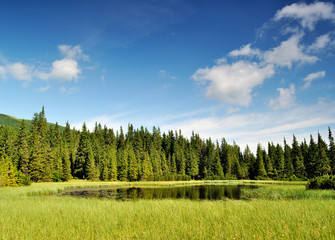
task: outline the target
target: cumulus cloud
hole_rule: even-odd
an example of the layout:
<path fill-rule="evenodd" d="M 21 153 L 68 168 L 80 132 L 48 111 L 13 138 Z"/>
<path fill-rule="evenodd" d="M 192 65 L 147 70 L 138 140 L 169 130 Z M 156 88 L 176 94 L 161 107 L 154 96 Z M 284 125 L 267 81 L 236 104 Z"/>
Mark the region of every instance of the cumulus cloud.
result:
<path fill-rule="evenodd" d="M 325 71 L 320 71 L 313 73 L 309 74 L 303 79 L 305 82 L 304 86 L 302 87 L 305 89 L 309 87 L 311 85 L 312 81 L 316 79 L 325 77 L 326 73 Z"/>
<path fill-rule="evenodd" d="M 57 60 L 52 63 L 52 67 L 51 71 L 49 75 L 49 78 L 57 79 L 63 81 L 68 81 L 77 80 L 80 74 L 81 74 L 81 70 L 78 65 L 78 62 L 72 59 L 63 59 L 61 60 Z"/>
<path fill-rule="evenodd" d="M 271 99 L 269 105 L 273 110 L 283 109 L 290 108 L 295 105 L 295 87 L 293 84 L 289 86 L 291 87 L 289 88 L 278 88 L 277 91 L 279 91 L 279 97 L 275 99 Z"/>
<path fill-rule="evenodd" d="M 329 34 L 330 33 L 319 36 L 313 44 L 309 46 L 307 50 L 310 51 L 317 51 L 322 49 L 326 47 L 331 41 Z"/>
<path fill-rule="evenodd" d="M 229 53 L 229 56 L 235 57 L 240 56 L 247 56 L 251 57 L 256 56 L 260 56 L 261 53 L 259 49 L 253 49 L 251 48 L 251 44 L 246 44 L 248 45 L 243 46 L 238 50 L 234 50 Z"/>
<path fill-rule="evenodd" d="M 23 64 L 19 62 L 7 65 L 6 72 L 12 75 L 15 79 L 23 81 L 30 81 L 32 78 L 32 72 L 34 68 L 33 66 L 27 64 Z"/>
<path fill-rule="evenodd" d="M 78 45 L 74 46 L 70 45 L 59 45 L 58 48 L 63 56 L 66 58 L 71 59 L 81 60 L 85 61 L 89 61 L 89 56 L 83 53 L 83 52 L 80 46 Z"/>
<path fill-rule="evenodd" d="M 49 72 L 45 71 L 44 72 L 36 71 L 36 75 L 41 79 L 46 80 L 53 79 L 61 81 L 61 82 L 66 81 L 77 81 L 82 71 L 79 65 L 78 60 L 88 61 L 89 57 L 83 53 L 79 45 L 73 47 L 70 45 L 59 45 L 58 47 L 61 53 L 64 57 L 63 59 L 57 60 L 53 62 Z"/>
<path fill-rule="evenodd" d="M 247 106 L 252 102 L 252 92 L 255 87 L 261 85 L 266 78 L 273 76 L 274 72 L 273 65 L 270 64 L 264 67 L 261 67 L 256 63 L 245 61 L 238 61 L 238 62 L 231 64 L 216 65 L 211 68 L 206 68 L 198 69 L 192 77 L 194 80 L 202 83 L 209 82 L 206 92 L 207 97 L 220 100 L 226 103 Z"/>
<path fill-rule="evenodd" d="M 292 18 L 298 20 L 303 28 L 306 28 L 311 31 L 314 30 L 316 23 L 321 20 L 330 20 L 335 22 L 335 7 L 333 3 L 320 2 L 316 2 L 311 4 L 301 3 L 295 3 L 287 6 L 278 11 L 275 15 L 274 20 L 278 21 L 284 18 Z"/>
<path fill-rule="evenodd" d="M 20 81 L 22 81 L 24 87 L 28 86 L 31 81 L 32 81 L 33 77 L 34 65 L 24 64 L 20 62 L 15 62 L 17 63 L 8 63 L 4 66 L 0 66 L 0 78 L 6 80 L 9 78 L 14 79 Z"/>
<path fill-rule="evenodd" d="M 85 55 L 79 45 L 73 47 L 70 45 L 60 45 L 58 47 L 61 53 L 65 57 L 62 59 L 54 61 L 49 69 L 45 69 L 42 71 L 36 66 L 19 62 L 11 63 L 6 62 L 4 66 L 0 66 L 0 78 L 5 79 L 10 77 L 16 80 L 23 81 L 23 85 L 26 86 L 34 79 L 38 79 L 47 80 L 52 79 L 62 81 L 77 81 L 82 71 L 80 67 L 78 62 L 79 60 L 88 61 L 89 57 Z"/>
<path fill-rule="evenodd" d="M 299 44 L 300 40 L 302 36 L 300 33 L 299 35 L 295 35 L 291 36 L 288 40 L 282 42 L 279 46 L 265 52 L 263 58 L 264 56 L 264 62 L 274 64 L 281 67 L 286 67 L 291 68 L 293 63 L 314 63 L 319 60 L 318 59 L 318 58 L 314 56 L 310 56 L 304 53 L 304 47 Z"/>

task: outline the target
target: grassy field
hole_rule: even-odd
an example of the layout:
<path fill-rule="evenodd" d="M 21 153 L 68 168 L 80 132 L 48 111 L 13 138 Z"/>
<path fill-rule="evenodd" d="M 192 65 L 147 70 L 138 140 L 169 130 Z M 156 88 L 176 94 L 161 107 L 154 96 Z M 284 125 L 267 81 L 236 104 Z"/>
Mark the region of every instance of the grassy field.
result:
<path fill-rule="evenodd" d="M 196 181 L 186 182 L 133 183 L 112 183 L 98 182 L 73 181 L 66 183 L 36 183 L 28 187 L 0 188 L 0 239 L 7 239 L 335 239 L 335 191 L 306 190 L 304 186 L 297 182 L 292 185 L 276 185 L 272 182 L 255 182 L 265 187 L 245 192 L 246 197 L 258 200 L 242 201 L 202 201 L 180 200 L 149 200 L 127 201 L 105 200 L 37 195 L 40 194 L 55 193 L 65 188 L 75 187 L 125 185 L 148 186 L 169 186 L 205 183 Z M 227 183 L 227 180 L 214 183 Z M 233 183 L 241 183 L 239 180 Z M 254 184 L 249 181 L 245 183 Z"/>

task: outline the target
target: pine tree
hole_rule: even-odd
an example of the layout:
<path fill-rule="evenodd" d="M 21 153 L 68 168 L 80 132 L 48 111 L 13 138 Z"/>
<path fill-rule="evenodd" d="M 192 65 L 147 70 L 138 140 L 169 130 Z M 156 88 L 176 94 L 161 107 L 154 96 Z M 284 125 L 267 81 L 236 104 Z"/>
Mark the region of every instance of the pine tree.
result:
<path fill-rule="evenodd" d="M 277 143 L 276 149 L 275 166 L 275 168 L 277 172 L 279 178 L 282 178 L 284 176 L 285 166 L 285 160 L 283 148 L 278 144 Z"/>
<path fill-rule="evenodd" d="M 328 156 L 330 163 L 331 170 L 331 174 L 335 175 L 335 146 L 334 139 L 332 135 L 332 133 L 330 127 L 328 127 L 328 131 L 329 135 L 328 134 L 329 141 L 329 145 Z"/>
<path fill-rule="evenodd" d="M 263 154 L 262 149 L 260 144 L 258 144 L 257 149 L 256 166 L 256 177 L 258 178 L 262 178 L 266 177 L 267 174 L 265 168 L 263 160 Z"/>
<path fill-rule="evenodd" d="M 117 179 L 117 162 L 116 151 L 116 147 L 114 143 L 110 146 L 110 147 L 108 151 L 108 159 L 109 176 L 109 180 L 114 181 L 118 180 Z"/>
<path fill-rule="evenodd" d="M 293 141 L 292 146 L 291 157 L 293 161 L 294 171 L 295 169 L 295 175 L 300 178 L 304 178 L 306 174 L 305 173 L 305 169 L 303 156 L 301 150 L 297 141 L 295 135 L 293 135 Z"/>
<path fill-rule="evenodd" d="M 119 148 L 117 152 L 117 156 L 118 170 L 117 175 L 119 180 L 122 181 L 127 181 L 128 173 L 128 150 L 126 146 L 122 147 L 124 148 Z"/>
<path fill-rule="evenodd" d="M 131 181 L 136 181 L 138 178 L 138 169 L 137 160 L 134 153 L 132 144 L 130 143 L 129 142 L 128 149 L 128 180 Z"/>
<path fill-rule="evenodd" d="M 317 156 L 318 149 L 317 145 L 314 140 L 311 134 L 310 139 L 309 147 L 308 152 L 308 153 L 305 158 L 305 162 L 306 170 L 308 178 L 313 178 L 317 176 L 318 176 L 316 172 Z"/>
<path fill-rule="evenodd" d="M 87 177 L 86 172 L 86 167 L 89 156 L 89 152 L 91 147 L 90 144 L 89 133 L 86 127 L 86 123 L 83 123 L 82 130 L 80 134 L 80 137 L 79 144 L 75 159 L 73 173 L 75 178 L 76 177 L 82 179 Z"/>
<path fill-rule="evenodd" d="M 71 165 L 70 158 L 67 146 L 65 145 L 66 146 L 62 148 L 62 170 L 63 180 L 66 181 L 70 180 L 72 178 L 71 173 Z"/>
<path fill-rule="evenodd" d="M 291 157 L 291 150 L 290 146 L 286 143 L 286 139 L 284 139 L 284 159 L 285 163 L 284 172 L 286 176 L 286 177 L 290 177 L 294 174 L 294 170 Z"/>
<path fill-rule="evenodd" d="M 190 156 L 189 163 L 190 163 L 188 169 L 187 174 L 192 177 L 193 180 L 196 176 L 197 176 L 199 172 L 198 165 L 198 157 L 194 150 L 190 147 L 189 148 L 189 158 Z"/>
<path fill-rule="evenodd" d="M 84 176 L 87 176 L 87 179 L 90 180 L 94 181 L 98 180 L 98 178 L 99 172 L 96 166 L 94 156 L 93 151 L 91 146 L 89 146 L 88 153 L 88 157 L 86 162 L 86 166 Z"/>
<path fill-rule="evenodd" d="M 153 173 L 150 157 L 147 151 L 145 151 L 142 155 L 142 171 L 141 180 L 149 180 Z"/>
<path fill-rule="evenodd" d="M 29 149 L 27 139 L 27 134 L 26 129 L 25 122 L 26 121 L 22 120 L 18 135 L 17 144 L 18 164 L 18 170 L 20 170 L 24 175 L 28 175 L 29 155 Z"/>
<path fill-rule="evenodd" d="M 325 142 L 323 140 L 319 132 L 318 135 L 318 148 L 317 159 L 315 169 L 317 176 L 320 176 L 325 175 L 330 173 L 331 169 L 329 161 L 327 154 L 327 146 Z"/>

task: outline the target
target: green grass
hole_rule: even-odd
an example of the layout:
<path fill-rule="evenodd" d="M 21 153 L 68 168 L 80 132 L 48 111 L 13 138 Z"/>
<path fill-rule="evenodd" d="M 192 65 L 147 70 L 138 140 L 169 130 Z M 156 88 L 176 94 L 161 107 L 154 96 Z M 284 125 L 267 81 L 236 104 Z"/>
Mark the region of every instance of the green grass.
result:
<path fill-rule="evenodd" d="M 49 195 L 36 196 L 36 194 L 52 193 L 70 187 L 105 186 L 119 185 L 154 186 L 174 186 L 204 183 L 199 181 L 180 182 L 116 183 L 75 181 L 65 183 L 35 183 L 28 187 L 6 188 L 0 188 L 0 239 L 335 239 L 335 201 L 331 198 L 316 197 L 320 194 L 323 195 L 324 191 L 313 191 L 313 197 L 291 200 L 276 200 L 260 199 L 252 201 L 202 201 L 180 200 L 153 200 L 123 201 L 64 197 L 60 197 Z M 303 186 L 270 185 L 267 183 L 264 188 L 269 192 L 276 188 L 277 191 L 294 193 L 306 191 Z M 242 181 L 233 181 L 238 184 Z M 335 193 L 329 191 L 329 195 Z"/>

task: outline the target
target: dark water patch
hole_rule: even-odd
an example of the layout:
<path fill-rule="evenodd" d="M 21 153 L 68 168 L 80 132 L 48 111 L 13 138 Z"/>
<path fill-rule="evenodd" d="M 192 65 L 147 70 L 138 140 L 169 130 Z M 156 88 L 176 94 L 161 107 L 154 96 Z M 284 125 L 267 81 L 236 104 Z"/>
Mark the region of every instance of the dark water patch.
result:
<path fill-rule="evenodd" d="M 113 187 L 74 189 L 68 189 L 59 195 L 67 196 L 91 198 L 106 199 L 126 200 L 149 199 L 179 199 L 202 200 L 211 200 L 242 199 L 241 194 L 241 188 L 257 188 L 257 186 L 243 185 L 198 185 L 196 186 L 168 187 L 124 187 L 116 188 L 118 187 Z"/>

